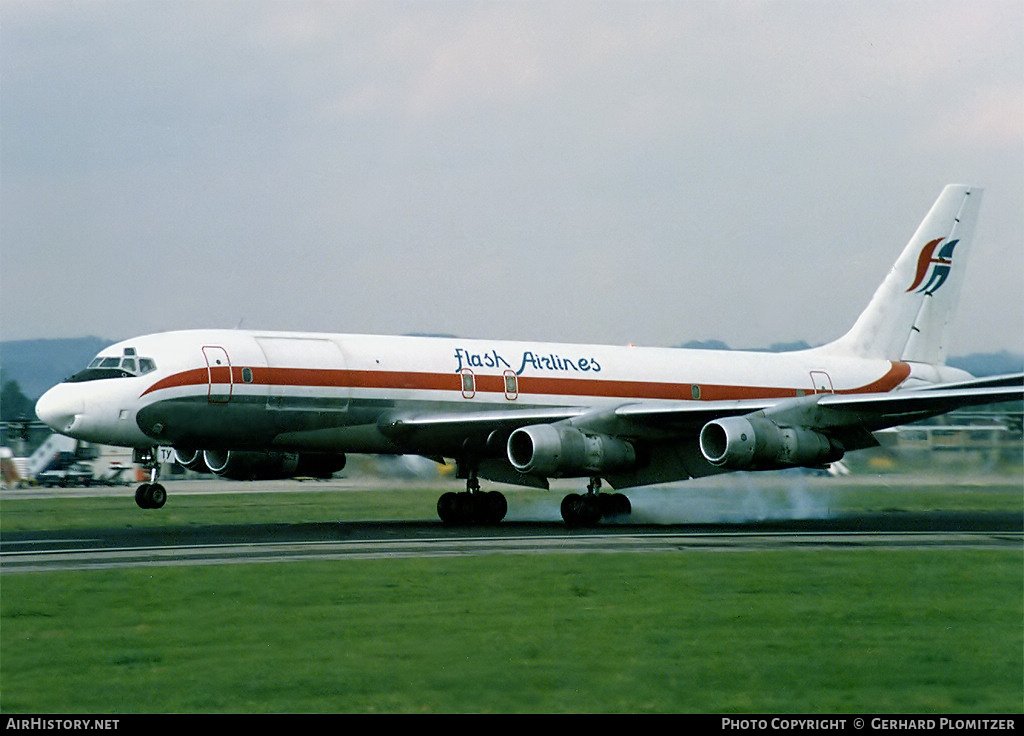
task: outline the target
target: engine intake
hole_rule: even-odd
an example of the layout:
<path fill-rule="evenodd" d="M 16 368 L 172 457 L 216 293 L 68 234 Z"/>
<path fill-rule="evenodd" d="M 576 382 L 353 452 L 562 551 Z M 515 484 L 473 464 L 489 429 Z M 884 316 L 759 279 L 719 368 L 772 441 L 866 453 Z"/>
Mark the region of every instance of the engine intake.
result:
<path fill-rule="evenodd" d="M 773 469 L 802 466 L 815 466 L 836 461 L 843 457 L 844 449 L 835 441 L 821 433 L 806 427 L 792 426 L 781 426 L 764 417 L 729 417 L 709 422 L 701 431 L 699 441 L 702 454 L 713 465 L 739 470 L 746 469 Z"/>
<path fill-rule="evenodd" d="M 208 450 L 203 453 L 204 464 L 214 473 L 222 477 L 235 480 L 262 480 L 279 479 L 304 476 L 325 478 L 344 468 L 346 460 L 345 455 L 303 454 L 276 452 L 244 451 L 214 451 Z"/>
<path fill-rule="evenodd" d="M 180 448 L 175 448 L 174 453 L 175 460 L 184 467 L 195 472 L 206 473 L 210 472 L 204 460 L 204 451 Z"/>
<path fill-rule="evenodd" d="M 547 477 L 569 477 L 588 476 L 595 473 L 626 468 L 636 464 L 636 451 L 628 441 L 608 436 L 587 434 L 573 427 L 542 424 L 521 428 L 512 432 L 507 443 L 507 453 L 509 461 L 519 472 Z"/>

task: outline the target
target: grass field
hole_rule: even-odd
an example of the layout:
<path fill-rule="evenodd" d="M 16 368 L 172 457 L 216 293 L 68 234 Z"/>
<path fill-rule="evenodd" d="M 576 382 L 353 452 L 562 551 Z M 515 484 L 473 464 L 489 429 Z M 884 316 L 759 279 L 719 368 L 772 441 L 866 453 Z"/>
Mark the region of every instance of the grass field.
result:
<path fill-rule="evenodd" d="M 1024 553 L 1020 550 L 778 550 L 767 551 L 496 556 L 152 568 L 3 576 L 0 588 L 0 708 L 4 713 L 265 712 L 550 712 L 1021 713 L 1024 685 Z M 160 524 L 395 518 L 400 508 L 429 519 L 435 492 L 334 492 L 253 495 L 243 506 L 235 496 L 173 497 Z M 0 529 L 138 525 L 140 516 L 121 499 L 5 501 L 0 505 Z M 921 493 L 861 488 L 834 504 L 869 508 L 942 507 L 1020 510 L 1021 488 L 1012 482 L 1000 488 L 928 488 Z"/>

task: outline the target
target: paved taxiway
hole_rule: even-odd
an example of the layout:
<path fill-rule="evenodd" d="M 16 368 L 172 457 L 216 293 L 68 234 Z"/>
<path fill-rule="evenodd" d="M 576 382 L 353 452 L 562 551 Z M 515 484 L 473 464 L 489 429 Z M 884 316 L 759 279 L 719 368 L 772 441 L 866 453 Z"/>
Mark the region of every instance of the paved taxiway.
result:
<path fill-rule="evenodd" d="M 634 513 L 627 523 L 608 523 L 592 529 L 568 529 L 557 517 L 558 492 L 545 501 L 555 510 L 547 515 L 513 514 L 502 524 L 489 527 L 448 527 L 433 519 L 421 521 L 345 521 L 309 524 L 253 524 L 148 528 L 127 528 L 5 533 L 0 541 L 0 570 L 5 573 L 159 565 L 229 564 L 299 560 L 498 554 L 542 554 L 596 552 L 648 552 L 793 548 L 893 548 L 897 547 L 1020 548 L 1024 545 L 1024 520 L 1012 512 L 896 512 L 848 516 L 832 514 L 824 505 L 782 509 L 782 515 L 766 516 L 763 508 L 743 508 L 737 519 L 717 512 L 713 518 L 701 518 L 698 508 L 690 504 L 670 523 L 651 523 L 670 498 L 700 499 L 702 491 L 719 501 L 728 488 L 743 507 L 764 497 L 739 489 L 739 481 L 718 478 L 689 483 L 686 494 L 666 496 L 639 493 L 634 496 Z M 245 484 L 250 491 L 358 491 L 395 483 L 378 479 L 339 479 L 319 484 L 288 481 Z M 3 492 L 23 498 L 118 494 L 131 504 L 131 487 L 81 489 L 31 489 Z M 238 483 L 215 480 L 173 481 L 172 495 L 239 492 Z M 858 478 L 800 480 L 809 491 L 792 502 L 821 504 L 829 487 L 857 485 Z M 442 490 L 450 482 L 458 488 L 460 481 L 430 481 L 429 487 Z M 902 477 L 900 485 L 928 484 L 926 480 Z M 792 487 L 793 477 L 778 482 Z M 961 479 L 956 486 L 973 485 Z M 762 490 L 772 483 L 758 483 Z"/>
<path fill-rule="evenodd" d="M 954 513 L 944 512 L 865 516 L 831 519 L 740 524 L 648 525 L 611 524 L 592 529 L 567 529 L 559 523 L 512 522 L 490 527 L 447 527 L 438 522 L 355 522 L 213 526 L 171 529 L 97 529 L 87 533 L 31 532 L 6 534 L 0 544 L 0 567 L 4 574 L 99 568 L 406 557 L 429 557 L 490 554 L 538 554 L 600 552 L 684 552 L 692 550 L 724 550 L 790 548 L 892 548 L 896 547 L 1021 548 L 1024 539 L 1021 516 L 1008 513 Z"/>

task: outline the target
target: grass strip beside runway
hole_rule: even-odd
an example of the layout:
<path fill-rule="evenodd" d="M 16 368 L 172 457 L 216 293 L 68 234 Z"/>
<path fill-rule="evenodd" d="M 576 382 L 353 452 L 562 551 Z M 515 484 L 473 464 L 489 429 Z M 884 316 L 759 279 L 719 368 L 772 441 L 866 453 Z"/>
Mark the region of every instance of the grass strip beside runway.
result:
<path fill-rule="evenodd" d="M 5 576 L 1 594 L 3 713 L 260 712 L 619 712 L 970 713 L 1020 712 L 1022 671 L 1022 553 L 1012 550 L 784 550 L 767 551 L 499 556 L 153 568 Z"/>

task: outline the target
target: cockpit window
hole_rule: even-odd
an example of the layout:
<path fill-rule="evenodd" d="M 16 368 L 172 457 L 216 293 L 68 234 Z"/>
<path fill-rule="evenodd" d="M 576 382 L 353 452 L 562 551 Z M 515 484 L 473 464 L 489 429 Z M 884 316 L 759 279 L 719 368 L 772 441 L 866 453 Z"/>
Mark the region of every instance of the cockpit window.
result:
<path fill-rule="evenodd" d="M 137 356 L 136 348 L 125 348 L 121 357 L 111 356 L 98 356 L 91 361 L 88 367 L 67 379 L 68 382 L 83 382 L 103 379 L 129 377 L 143 375 L 157 369 L 154 359 Z"/>
<path fill-rule="evenodd" d="M 103 379 L 114 378 L 129 377 L 133 375 L 117 368 L 88 368 L 75 374 L 66 380 L 70 383 L 83 382 Z"/>

